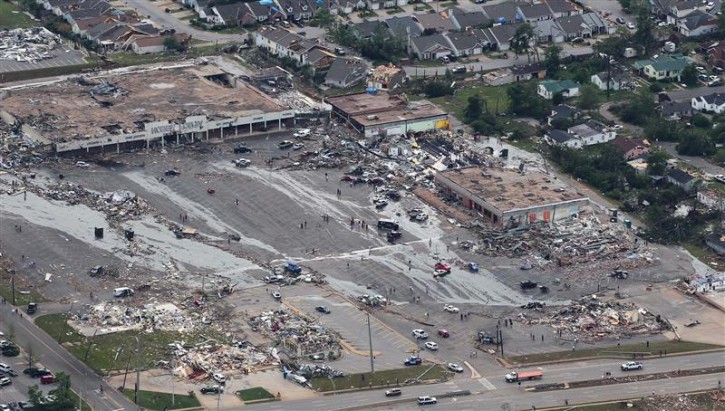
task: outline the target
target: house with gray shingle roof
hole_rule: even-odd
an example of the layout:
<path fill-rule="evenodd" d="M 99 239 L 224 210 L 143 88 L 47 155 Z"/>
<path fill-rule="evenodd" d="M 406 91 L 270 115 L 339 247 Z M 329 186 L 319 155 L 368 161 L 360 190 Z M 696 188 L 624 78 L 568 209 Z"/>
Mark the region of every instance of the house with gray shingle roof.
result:
<path fill-rule="evenodd" d="M 516 32 L 517 25 L 510 25 L 502 25 L 494 26 L 488 29 L 488 36 L 491 41 L 491 49 L 497 51 L 506 51 L 510 49 L 511 45 L 511 40 Z"/>
<path fill-rule="evenodd" d="M 518 7 L 520 14 L 523 18 L 523 20 L 530 23 L 537 21 L 553 19 L 553 14 L 549 7 L 545 4 L 532 4 L 520 4 Z"/>
<path fill-rule="evenodd" d="M 512 2 L 506 2 L 498 4 L 482 6 L 482 9 L 485 14 L 496 23 L 507 24 L 512 24 L 523 21 L 523 16 L 521 16 L 516 4 Z"/>
<path fill-rule="evenodd" d="M 438 32 L 444 32 L 457 29 L 456 28 L 455 24 L 445 11 L 440 13 L 413 14 L 413 19 L 419 23 L 424 30 L 434 30 Z"/>
<path fill-rule="evenodd" d="M 332 64 L 325 77 L 324 84 L 331 87 L 344 88 L 350 87 L 364 80 L 367 72 L 369 68 L 364 60 L 356 58 L 342 58 L 338 57 Z"/>
<path fill-rule="evenodd" d="M 454 47 L 444 35 L 440 33 L 435 33 L 435 34 L 413 38 L 411 41 L 411 52 L 422 60 L 435 60 L 450 55 L 454 53 Z"/>
<path fill-rule="evenodd" d="M 383 22 L 389 29 L 395 38 L 406 39 L 409 33 L 411 38 L 421 36 L 423 32 L 423 29 L 418 22 L 414 20 L 411 16 L 399 17 L 396 16 L 388 19 Z"/>
<path fill-rule="evenodd" d="M 536 40 L 538 44 L 547 43 L 560 43 L 565 42 L 566 36 L 556 20 L 552 19 L 548 20 L 542 20 L 531 23 Z"/>
<path fill-rule="evenodd" d="M 545 0 L 545 2 L 549 7 L 552 12 L 553 16 L 556 18 L 573 16 L 582 12 L 575 5 L 567 0 Z"/>
<path fill-rule="evenodd" d="M 708 13 L 698 10 L 696 10 L 677 21 L 677 31 L 686 37 L 695 37 L 713 33 L 717 30 L 718 24 L 718 18 Z"/>
<path fill-rule="evenodd" d="M 480 27 L 489 24 L 492 20 L 486 16 L 482 11 L 474 11 L 470 12 L 457 8 L 450 8 L 449 14 L 457 30 L 466 30 Z"/>
<path fill-rule="evenodd" d="M 450 32 L 445 34 L 454 49 L 454 55 L 459 56 L 470 56 L 482 54 L 484 50 L 490 46 L 490 42 L 487 37 L 484 31 L 480 29 L 474 29 L 461 32 Z"/>

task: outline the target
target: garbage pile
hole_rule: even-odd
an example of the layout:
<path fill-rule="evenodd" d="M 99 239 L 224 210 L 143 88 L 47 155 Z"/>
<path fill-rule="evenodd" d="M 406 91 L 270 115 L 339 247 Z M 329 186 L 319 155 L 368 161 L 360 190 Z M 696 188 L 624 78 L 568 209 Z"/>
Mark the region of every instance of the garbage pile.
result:
<path fill-rule="evenodd" d="M 91 327 L 100 329 L 102 333 L 107 333 L 131 330 L 141 330 L 148 333 L 156 331 L 169 331 L 186 332 L 192 330 L 196 324 L 202 324 L 205 318 L 200 314 L 196 313 L 188 314 L 184 312 L 172 303 L 165 303 L 161 304 L 149 303 L 139 307 L 135 307 L 111 302 L 105 302 L 90 306 L 88 312 L 79 312 L 71 319 L 71 323 L 83 328 Z"/>
<path fill-rule="evenodd" d="M 308 379 L 315 377 L 336 378 L 344 377 L 345 376 L 344 372 L 339 371 L 332 368 L 324 364 L 302 364 L 296 373 Z"/>
<path fill-rule="evenodd" d="M 211 339 L 199 344 L 190 345 L 179 342 L 173 343 L 175 358 L 184 365 L 174 369 L 174 374 L 186 378 L 195 378 L 200 377 L 205 378 L 209 375 L 216 372 L 227 373 L 239 371 L 246 375 L 254 371 L 255 367 L 276 364 L 276 349 L 261 349 L 250 344 L 225 345 Z"/>
<path fill-rule="evenodd" d="M 142 199 L 137 197 L 133 192 L 122 190 L 102 195 L 85 189 L 80 185 L 69 183 L 57 183 L 44 188 L 33 187 L 38 191 L 38 194 L 46 198 L 59 201 L 64 201 L 71 205 L 83 204 L 93 209 L 104 212 L 109 221 L 113 220 L 117 221 L 145 215 L 153 209 Z"/>
<path fill-rule="evenodd" d="M 270 310 L 262 313 L 258 316 L 250 318 L 249 323 L 253 330 L 261 333 L 284 347 L 289 354 L 300 356 L 305 356 L 316 353 L 334 351 L 339 351 L 339 334 L 303 317 L 292 314 L 283 310 Z"/>
<path fill-rule="evenodd" d="M 572 303 L 553 314 L 544 316 L 537 320 L 530 320 L 523 314 L 518 315 L 522 322 L 530 324 L 548 324 L 562 333 L 562 337 L 569 336 L 574 336 L 582 342 L 594 342 L 605 338 L 620 337 L 629 337 L 634 335 L 653 334 L 660 333 L 669 329 L 669 325 L 659 315 L 655 315 L 631 303 L 609 302 L 583 299 Z"/>
<path fill-rule="evenodd" d="M 34 64 L 44 59 L 50 59 L 54 57 L 50 52 L 58 47 L 62 44 L 60 36 L 55 34 L 43 27 L 35 27 L 25 29 L 21 28 L 5 31 L 0 31 L 0 60 L 7 60 L 19 62 L 28 62 Z"/>

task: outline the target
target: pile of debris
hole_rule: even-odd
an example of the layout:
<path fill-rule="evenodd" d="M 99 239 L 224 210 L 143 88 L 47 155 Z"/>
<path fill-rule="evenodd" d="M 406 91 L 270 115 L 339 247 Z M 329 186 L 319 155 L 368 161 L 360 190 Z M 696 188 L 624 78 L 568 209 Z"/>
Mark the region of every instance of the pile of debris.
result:
<path fill-rule="evenodd" d="M 316 377 L 337 378 L 344 377 L 345 375 L 342 371 L 335 370 L 328 366 L 324 364 L 302 364 L 296 373 L 303 376 L 308 379 Z"/>
<path fill-rule="evenodd" d="M 28 62 L 34 64 L 44 59 L 49 59 L 55 57 L 48 52 L 62 45 L 60 35 L 55 34 L 43 27 L 34 27 L 25 29 L 20 28 L 4 31 L 0 31 L 0 60 L 7 60 L 19 62 Z"/>
<path fill-rule="evenodd" d="M 725 393 L 721 391 L 714 391 L 696 395 L 684 394 L 662 395 L 648 396 L 633 404 L 637 410 L 648 411 L 670 410 L 685 411 L 711 410 L 720 409 L 725 405 Z M 625 404 L 625 408 L 631 408 L 630 404 Z"/>
<path fill-rule="evenodd" d="M 174 374 L 186 378 L 195 378 L 200 377 L 204 378 L 216 372 L 227 373 L 238 371 L 246 375 L 254 371 L 255 367 L 277 364 L 277 356 L 276 349 L 263 350 L 247 342 L 231 345 L 221 344 L 216 341 L 208 340 L 199 344 L 191 345 L 180 342 L 172 344 L 175 358 L 184 365 L 173 370 Z"/>
<path fill-rule="evenodd" d="M 106 302 L 89 306 L 89 310 L 85 312 L 79 312 L 74 315 L 69 323 L 80 329 L 98 328 L 103 333 L 119 332 L 129 330 L 142 330 L 148 333 L 156 331 L 168 331 L 185 332 L 193 329 L 196 324 L 209 323 L 208 317 L 198 313 L 187 314 L 172 303 L 165 303 L 161 304 L 149 303 L 139 307 L 135 307 L 111 302 Z"/>
<path fill-rule="evenodd" d="M 574 302 L 553 314 L 545 316 L 537 320 L 527 318 L 523 313 L 518 316 L 524 322 L 530 324 L 548 324 L 557 330 L 561 330 L 562 337 L 573 336 L 583 342 L 594 342 L 605 338 L 620 337 L 629 337 L 634 335 L 653 334 L 660 333 L 669 329 L 668 323 L 659 316 L 651 313 L 630 303 L 610 302 L 604 302 L 593 299 L 584 299 Z"/>
<path fill-rule="evenodd" d="M 261 333 L 284 347 L 286 351 L 299 357 L 317 353 L 333 351 L 337 352 L 340 348 L 339 342 L 340 338 L 338 334 L 306 318 L 292 314 L 283 310 L 264 311 L 258 316 L 250 318 L 249 323 L 253 330 Z"/>

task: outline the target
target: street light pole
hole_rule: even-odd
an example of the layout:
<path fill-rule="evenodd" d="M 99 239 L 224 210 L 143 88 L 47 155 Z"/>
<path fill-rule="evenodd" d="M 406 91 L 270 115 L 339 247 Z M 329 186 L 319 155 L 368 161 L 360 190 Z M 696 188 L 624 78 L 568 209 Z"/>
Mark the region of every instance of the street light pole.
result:
<path fill-rule="evenodd" d="M 374 374 L 374 361 L 373 352 L 372 339 L 371 330 L 370 315 L 371 314 L 367 313 L 368 337 L 369 335 L 369 351 L 371 370 L 371 374 Z"/>

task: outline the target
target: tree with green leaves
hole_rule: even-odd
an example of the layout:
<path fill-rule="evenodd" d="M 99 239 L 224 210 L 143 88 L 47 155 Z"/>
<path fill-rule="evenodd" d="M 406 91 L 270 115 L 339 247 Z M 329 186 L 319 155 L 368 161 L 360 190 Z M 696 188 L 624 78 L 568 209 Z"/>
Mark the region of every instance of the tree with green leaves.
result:
<path fill-rule="evenodd" d="M 164 39 L 163 44 L 166 50 L 173 51 L 182 51 L 186 48 L 185 47 L 182 43 L 177 40 L 177 38 L 172 35 L 173 36 L 169 36 Z"/>
<path fill-rule="evenodd" d="M 709 135 L 703 130 L 689 129 L 682 134 L 679 142 L 676 147 L 678 153 L 683 155 L 702 156 L 709 156 L 715 154 L 716 150 L 715 144 L 710 139 Z"/>
<path fill-rule="evenodd" d="M 647 165 L 647 174 L 654 176 L 661 176 L 665 174 L 666 167 L 669 156 L 667 153 L 661 150 L 656 150 L 648 156 Z"/>
<path fill-rule="evenodd" d="M 600 99 L 599 94 L 600 90 L 592 84 L 585 84 L 580 87 L 580 94 L 578 98 L 577 105 L 580 109 L 587 110 L 592 109 L 599 105 Z"/>
<path fill-rule="evenodd" d="M 540 120 L 550 114 L 552 105 L 550 101 L 544 99 L 537 95 L 536 89 L 537 85 L 533 82 L 527 82 L 523 83 L 515 83 L 506 91 L 511 102 L 510 111 L 515 114 L 521 116 L 529 116 Z"/>
<path fill-rule="evenodd" d="M 647 55 L 658 47 L 658 41 L 654 35 L 655 27 L 654 23 L 650 18 L 649 8 L 644 5 L 638 8 L 636 23 L 636 31 L 632 37 L 634 43 L 644 48 L 644 54 Z"/>
<path fill-rule="evenodd" d="M 324 8 L 320 8 L 314 13 L 314 17 L 310 21 L 310 25 L 318 26 L 323 28 L 327 28 L 331 26 L 335 21 L 335 16 L 332 15 L 328 9 Z"/>
<path fill-rule="evenodd" d="M 622 57 L 625 50 L 629 43 L 629 32 L 624 36 L 616 36 L 614 35 L 599 41 L 593 45 L 594 52 L 606 54 L 610 58 L 618 59 Z"/>
<path fill-rule="evenodd" d="M 464 111 L 464 121 L 468 122 L 472 122 L 476 120 L 481 116 L 485 109 L 485 105 L 486 103 L 484 99 L 477 95 L 473 95 L 468 98 L 466 107 Z"/>
<path fill-rule="evenodd" d="M 534 36 L 533 27 L 528 23 L 523 23 L 517 27 L 515 32 L 511 40 L 511 48 L 517 56 L 526 53 L 529 63 L 530 61 L 530 50 L 532 46 L 534 40 Z"/>
<path fill-rule="evenodd" d="M 545 56 L 545 63 L 547 71 L 547 76 L 550 77 L 555 78 L 560 68 L 561 64 L 561 60 L 560 55 L 562 48 L 555 44 L 553 44 L 546 48 L 544 56 Z"/>
<path fill-rule="evenodd" d="M 698 73 L 694 65 L 690 64 L 683 69 L 680 75 L 680 81 L 689 86 L 693 86 L 697 85 L 698 79 Z"/>

